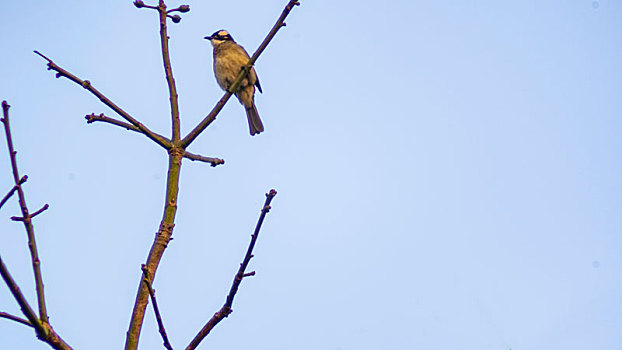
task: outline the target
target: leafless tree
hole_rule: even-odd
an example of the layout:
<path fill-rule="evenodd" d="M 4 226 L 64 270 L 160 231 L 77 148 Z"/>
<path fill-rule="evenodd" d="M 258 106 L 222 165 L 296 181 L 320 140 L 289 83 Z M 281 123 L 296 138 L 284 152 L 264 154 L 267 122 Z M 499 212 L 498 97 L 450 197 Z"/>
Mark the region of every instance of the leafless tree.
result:
<path fill-rule="evenodd" d="M 168 154 L 168 173 L 163 216 L 157 233 L 143 268 L 126 338 L 125 350 L 137 350 L 141 330 L 147 304 L 151 300 L 165 349 L 173 349 L 169 341 L 159 309 L 152 284 L 165 250 L 171 239 L 175 222 L 180 175 L 180 169 L 183 158 L 207 163 L 213 166 L 223 165 L 225 160 L 190 153 L 186 149 L 214 120 L 225 104 L 237 89 L 263 51 L 275 36 L 279 29 L 285 26 L 285 19 L 291 11 L 299 2 L 295 0 L 289 0 L 277 21 L 229 89 L 196 127 L 182 138 L 180 127 L 178 96 L 170 60 L 167 29 L 168 19 L 177 24 L 182 20 L 180 15 L 191 10 L 187 4 L 168 10 L 164 0 L 159 0 L 157 5 L 149 5 L 140 0 L 135 0 L 134 5 L 139 8 L 155 11 L 159 17 L 160 40 L 165 76 L 168 85 L 172 128 L 171 138 L 156 133 L 124 110 L 95 88 L 90 81 L 82 79 L 66 70 L 38 51 L 33 51 L 47 61 L 47 69 L 56 72 L 56 78 L 66 78 L 81 86 L 95 96 L 105 105 L 109 107 L 125 121 L 120 120 L 101 114 L 91 114 L 86 116 L 87 123 L 102 122 L 112 124 L 142 134 L 166 150 Z M 11 220 L 23 222 L 27 234 L 36 288 L 38 314 L 28 302 L 0 257 L 0 273 L 22 311 L 24 318 L 4 312 L 0 312 L 0 318 L 14 321 L 33 328 L 37 337 L 55 349 L 73 349 L 51 326 L 46 308 L 44 288 L 32 219 L 47 209 L 47 204 L 31 214 L 27 207 L 23 186 L 27 180 L 27 176 L 20 177 L 9 122 L 9 105 L 5 100 L 2 104 L 4 128 L 13 172 L 14 185 L 0 202 L 0 209 L 16 192 L 22 215 Z M 271 189 L 266 195 L 266 199 L 246 253 L 235 276 L 224 305 L 212 316 L 187 345 L 186 350 L 195 349 L 216 325 L 231 313 L 234 298 L 243 278 L 255 275 L 254 271 L 246 272 L 263 221 L 270 208 L 270 204 L 277 192 Z"/>

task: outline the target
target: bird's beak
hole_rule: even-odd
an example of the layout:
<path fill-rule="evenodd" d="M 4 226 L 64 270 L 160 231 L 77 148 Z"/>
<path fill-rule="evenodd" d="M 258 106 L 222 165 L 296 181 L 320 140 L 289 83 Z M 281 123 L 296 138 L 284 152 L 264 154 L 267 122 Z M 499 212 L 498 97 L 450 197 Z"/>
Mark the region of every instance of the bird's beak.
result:
<path fill-rule="evenodd" d="M 212 36 L 208 36 L 204 37 L 204 39 L 208 40 L 212 40 Z"/>

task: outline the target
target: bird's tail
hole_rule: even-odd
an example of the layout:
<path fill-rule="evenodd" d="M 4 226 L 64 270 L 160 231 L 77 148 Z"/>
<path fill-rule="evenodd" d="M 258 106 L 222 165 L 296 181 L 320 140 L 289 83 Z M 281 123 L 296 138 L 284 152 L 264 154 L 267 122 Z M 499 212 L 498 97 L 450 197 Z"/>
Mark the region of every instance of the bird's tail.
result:
<path fill-rule="evenodd" d="M 264 131 L 264 127 L 260 118 L 257 110 L 254 103 L 253 103 L 250 107 L 246 108 L 246 112 L 250 131 L 251 136 L 258 134 Z"/>

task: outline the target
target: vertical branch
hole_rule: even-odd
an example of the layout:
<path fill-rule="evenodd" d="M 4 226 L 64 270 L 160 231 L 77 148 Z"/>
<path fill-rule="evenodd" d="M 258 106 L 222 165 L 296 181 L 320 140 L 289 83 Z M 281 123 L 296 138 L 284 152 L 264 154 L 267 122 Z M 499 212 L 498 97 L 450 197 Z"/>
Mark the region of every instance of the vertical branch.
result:
<path fill-rule="evenodd" d="M 170 240 L 172 235 L 177 208 L 177 202 L 179 187 L 179 182 L 181 163 L 184 152 L 182 148 L 174 147 L 169 152 L 169 164 L 164 212 L 160 227 L 150 251 L 147 259 L 146 268 L 152 281 L 155 279 L 155 274 L 163 254 Z M 141 276 L 141 278 L 131 318 L 129 330 L 126 335 L 126 339 L 125 350 L 133 350 L 137 349 L 141 330 L 149 295 L 148 289 Z"/>
<path fill-rule="evenodd" d="M 44 286 L 40 266 L 40 262 L 31 218 L 26 203 L 24 193 L 22 187 L 17 165 L 16 154 L 17 153 L 14 149 L 9 122 L 9 109 L 10 107 L 6 101 L 2 102 L 3 115 L 2 122 L 4 126 L 11 163 L 14 181 L 17 188 L 19 203 L 23 218 L 23 222 L 27 233 L 29 250 L 31 255 L 32 265 L 34 273 L 40 320 L 47 324 L 48 318 L 44 294 Z"/>
<path fill-rule="evenodd" d="M 47 209 L 47 204 L 41 209 L 31 214 L 29 213 L 26 205 L 24 193 L 21 184 L 26 181 L 27 177 L 20 178 L 17 166 L 16 151 L 14 150 L 9 121 L 9 106 L 7 102 L 2 101 L 3 117 L 1 120 L 4 125 L 15 184 L 14 188 L 17 192 L 20 206 L 23 217 L 11 218 L 14 220 L 23 221 L 27 232 L 29 246 L 34 273 L 39 310 L 39 318 L 36 314 L 22 293 L 19 287 L 0 258 L 0 274 L 10 290 L 28 321 L 22 320 L 19 322 L 32 326 L 35 330 L 37 337 L 48 344 L 53 348 L 59 350 L 73 350 L 70 346 L 54 331 L 49 322 L 46 309 L 44 295 L 44 291 L 38 255 L 32 222 L 33 217 Z M 9 317 L 17 321 L 18 317 Z M 6 313 L 2 316 L 6 317 Z"/>
<path fill-rule="evenodd" d="M 172 121 L 172 139 L 173 143 L 179 141 L 180 137 L 180 124 L 178 100 L 178 96 L 175 81 L 173 76 L 168 45 L 169 38 L 167 34 L 167 28 L 166 24 L 167 16 L 166 6 L 163 0 L 159 0 L 159 4 L 158 9 L 160 21 L 160 30 L 161 48 L 165 73 L 169 91 Z"/>

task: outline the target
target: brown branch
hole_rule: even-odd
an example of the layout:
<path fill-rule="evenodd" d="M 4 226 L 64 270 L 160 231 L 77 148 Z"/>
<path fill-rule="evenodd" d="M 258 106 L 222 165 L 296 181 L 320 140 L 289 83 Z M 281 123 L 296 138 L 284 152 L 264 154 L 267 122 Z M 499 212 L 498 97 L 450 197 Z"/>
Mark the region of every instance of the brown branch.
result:
<path fill-rule="evenodd" d="M 0 273 L 30 324 L 34 328 L 38 338 L 48 344 L 53 348 L 59 350 L 73 350 L 53 329 L 50 325 L 45 304 L 44 289 L 34 231 L 31 218 L 49 208 L 47 203 L 43 208 L 32 214 L 29 214 L 21 184 L 26 181 L 26 177 L 20 178 L 17 166 L 16 151 L 14 150 L 9 120 L 9 106 L 7 102 L 2 101 L 3 117 L 1 120 L 4 125 L 7 142 L 13 175 L 19 199 L 19 203 L 22 213 L 23 222 L 28 236 L 28 244 L 31 255 L 32 264 L 34 273 L 36 290 L 39 309 L 39 318 L 36 314 L 22 293 L 17 284 L 13 279 L 0 256 Z"/>
<path fill-rule="evenodd" d="M 175 218 L 177 210 L 177 201 L 179 189 L 179 183 L 180 171 L 184 150 L 178 147 L 174 147 L 169 150 L 169 161 L 164 212 L 160 226 L 147 258 L 146 266 L 153 280 L 158 266 L 166 248 L 172 237 Z M 145 312 L 149 298 L 149 294 L 147 289 L 141 278 L 133 309 L 129 328 L 126 337 L 125 350 L 136 350 L 137 348 Z"/>
<path fill-rule="evenodd" d="M 128 130 L 134 131 L 139 133 L 143 133 L 139 128 L 131 124 L 112 118 L 105 116 L 102 112 L 100 115 L 96 115 L 92 113 L 93 114 L 86 115 L 85 118 L 88 124 L 96 122 L 103 122 L 108 123 L 122 127 Z M 160 135 L 158 135 L 165 139 L 167 139 Z M 169 141 L 171 140 L 166 140 Z"/>
<path fill-rule="evenodd" d="M 17 190 L 19 186 L 27 181 L 28 178 L 25 174 L 20 180 L 18 184 L 13 187 L 5 196 L 0 202 L 0 208 L 8 201 Z"/>
<path fill-rule="evenodd" d="M 49 208 L 49 204 L 45 204 L 42 208 L 35 212 L 31 214 L 29 214 L 28 219 L 31 219 L 40 214 Z M 26 219 L 27 218 L 14 216 L 10 218 L 12 219 L 10 220 L 17 221 L 25 221 Z"/>
<path fill-rule="evenodd" d="M 12 277 L 10 273 L 2 260 L 0 255 L 0 274 L 20 307 L 24 315 L 27 318 L 31 325 L 36 331 L 38 335 L 45 335 L 46 331 L 41 322 L 30 305 L 21 291 L 19 287 Z"/>
<path fill-rule="evenodd" d="M 140 129 L 142 133 L 159 145 L 167 149 L 171 147 L 171 144 L 169 140 L 153 132 L 141 123 L 132 117 L 94 87 L 92 85 L 89 80 L 83 80 L 72 74 L 59 66 L 46 56 L 35 50 L 34 53 L 35 53 L 43 58 L 48 62 L 47 64 L 48 70 L 57 71 L 56 78 L 65 77 L 86 89 L 98 98 L 104 104 L 109 107 L 126 120 L 136 127 Z"/>
<path fill-rule="evenodd" d="M 128 123 L 121 121 L 108 117 L 103 114 L 97 115 L 92 114 L 84 116 L 88 123 L 101 122 L 108 123 L 119 126 L 131 131 L 142 133 L 142 131 L 136 127 Z M 189 159 L 193 161 L 199 161 L 209 163 L 214 167 L 225 163 L 223 159 L 201 156 L 185 151 L 183 157 Z"/>
<path fill-rule="evenodd" d="M 169 52 L 168 42 L 169 38 L 167 32 L 166 20 L 167 16 L 166 6 L 163 0 L 159 0 L 158 10 L 160 22 L 160 33 L 161 49 L 166 79 L 169 90 L 169 95 L 171 111 L 172 127 L 172 141 L 175 143 L 180 140 L 180 122 L 179 113 L 178 96 L 172 70 Z M 173 19 L 174 22 L 178 22 L 182 18 L 177 15 L 175 15 L 177 19 Z"/>
<path fill-rule="evenodd" d="M 16 152 L 14 148 L 10 129 L 9 118 L 9 109 L 10 107 L 6 101 L 2 102 L 3 115 L 2 122 L 4 126 L 7 143 L 15 185 L 16 185 L 24 224 L 28 238 L 28 244 L 30 251 L 35 280 L 38 303 L 39 311 L 39 318 L 44 322 L 48 322 L 48 318 L 45 301 L 44 290 L 44 286 L 41 273 L 40 265 L 32 221 L 25 200 L 25 196 L 20 183 L 21 179 L 18 170 L 16 156 Z"/>
<path fill-rule="evenodd" d="M 160 314 L 159 309 L 155 295 L 155 291 L 152 287 L 151 282 L 149 276 L 149 272 L 145 264 L 141 266 L 143 273 L 143 279 L 148 289 L 149 293 L 153 306 L 154 311 L 158 325 L 159 332 L 162 336 L 163 342 L 164 347 L 169 350 L 173 350 L 173 349 L 168 339 L 167 333 L 166 333 L 162 319 Z"/>
<path fill-rule="evenodd" d="M 258 58 L 276 34 L 281 27 L 285 26 L 285 19 L 293 8 L 295 6 L 300 5 L 299 1 L 294 0 L 290 0 L 277 21 L 259 47 L 252 56 L 247 65 L 240 72 L 236 79 L 230 87 L 229 91 L 226 91 L 224 95 L 217 103 L 209 114 L 185 137 L 181 141 L 181 147 L 185 148 L 191 144 L 214 120 L 231 96 L 233 91 L 236 91 L 238 87 Z"/>
<path fill-rule="evenodd" d="M 25 325 L 30 327 L 34 327 L 33 326 L 31 322 L 27 320 L 13 315 L 5 312 L 0 312 L 0 318 L 3 318 L 11 320 Z"/>
<path fill-rule="evenodd" d="M 244 277 L 254 276 L 254 271 L 249 273 L 244 273 L 253 255 L 252 253 L 265 217 L 271 208 L 270 203 L 277 193 L 273 188 L 266 195 L 266 199 L 253 234 L 252 234 L 250 243 L 245 256 L 235 277 L 228 295 L 224 304 L 219 311 L 214 314 L 212 318 L 208 321 L 186 348 L 186 350 L 194 350 L 200 343 L 218 323 L 228 316 L 232 311 L 231 307 L 235 296 Z"/>
<path fill-rule="evenodd" d="M 193 161 L 199 161 L 203 162 L 210 163 L 212 167 L 214 167 L 225 163 L 226 162 L 222 159 L 209 157 L 205 157 L 200 155 L 193 154 L 185 150 L 184 157 Z"/>

